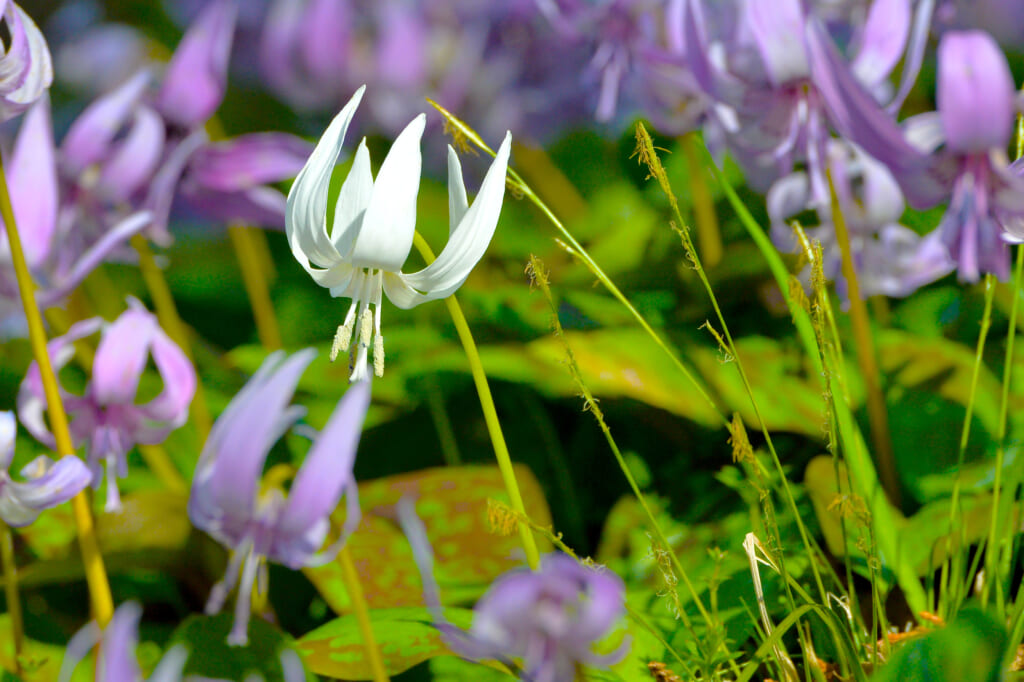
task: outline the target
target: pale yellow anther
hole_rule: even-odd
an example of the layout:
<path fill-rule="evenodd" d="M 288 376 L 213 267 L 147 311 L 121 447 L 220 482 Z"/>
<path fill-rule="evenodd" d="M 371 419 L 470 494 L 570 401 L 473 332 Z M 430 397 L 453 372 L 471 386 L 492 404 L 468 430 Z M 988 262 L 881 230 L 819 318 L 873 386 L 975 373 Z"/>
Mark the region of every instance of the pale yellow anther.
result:
<path fill-rule="evenodd" d="M 384 369 L 384 352 L 383 339 L 382 335 L 377 334 L 374 339 L 374 346 L 373 355 L 375 376 L 382 377 Z"/>

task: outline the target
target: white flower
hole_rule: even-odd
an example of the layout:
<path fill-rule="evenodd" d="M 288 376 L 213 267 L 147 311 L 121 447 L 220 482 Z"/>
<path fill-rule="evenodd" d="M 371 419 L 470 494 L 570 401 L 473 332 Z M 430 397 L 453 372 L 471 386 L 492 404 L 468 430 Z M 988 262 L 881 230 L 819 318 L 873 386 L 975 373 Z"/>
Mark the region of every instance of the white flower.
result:
<path fill-rule="evenodd" d="M 338 195 L 333 224 L 329 231 L 326 222 L 328 190 L 333 169 L 350 122 L 366 88 L 362 86 L 330 124 L 288 193 L 285 230 L 294 256 L 319 285 L 329 288 L 332 296 L 352 299 L 352 304 L 333 342 L 331 359 L 352 347 L 352 382 L 365 377 L 369 346 L 372 340 L 376 376 L 382 375 L 384 355 L 380 324 L 382 291 L 399 308 L 407 309 L 429 300 L 448 297 L 460 286 L 483 255 L 497 225 L 503 199 L 511 136 L 508 132 L 471 207 L 468 202 L 459 161 L 451 146 L 448 151 L 450 230 L 448 243 L 435 261 L 419 272 L 407 274 L 400 272 L 413 243 L 421 164 L 420 143 L 426 119 L 421 113 L 397 137 L 374 180 L 364 139 L 358 146 L 351 169 Z"/>

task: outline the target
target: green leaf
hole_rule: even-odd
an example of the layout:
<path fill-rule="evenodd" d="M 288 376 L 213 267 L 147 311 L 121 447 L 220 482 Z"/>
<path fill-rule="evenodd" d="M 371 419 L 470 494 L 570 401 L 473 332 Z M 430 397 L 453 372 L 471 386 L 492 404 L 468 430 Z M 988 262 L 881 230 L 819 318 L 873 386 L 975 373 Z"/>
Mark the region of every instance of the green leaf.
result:
<path fill-rule="evenodd" d="M 371 609 L 423 605 L 422 584 L 407 539 L 394 521 L 394 505 L 405 495 L 417 501 L 417 512 L 423 521 L 435 555 L 435 574 L 444 604 L 465 603 L 479 597 L 500 574 L 522 565 L 519 534 L 505 536 L 492 533 L 487 516 L 488 499 L 508 501 L 499 471 L 496 466 L 462 466 L 430 469 L 388 477 L 359 484 L 359 494 L 363 515 L 360 525 L 347 544 L 361 580 L 366 599 Z M 305 574 L 336 613 L 347 613 L 351 607 L 339 564 L 335 561 L 318 567 L 304 569 Z M 515 471 L 527 511 L 535 522 L 543 526 L 551 524 L 550 513 L 538 482 L 527 467 L 516 464 Z M 542 552 L 546 549 L 544 542 L 539 538 Z"/>
<path fill-rule="evenodd" d="M 26 638 L 23 642 L 23 647 L 20 660 L 22 668 L 20 678 L 14 676 L 15 666 L 14 646 L 9 615 L 4 614 L 0 616 L 0 665 L 3 671 L 13 679 L 19 679 L 23 682 L 54 682 L 57 678 L 64 655 L 63 647 L 51 644 L 45 644 Z"/>
<path fill-rule="evenodd" d="M 389 675 L 396 675 L 422 662 L 435 657 L 456 655 L 443 641 L 427 608 L 397 608 L 370 611 L 371 625 Z M 348 615 L 336 619 L 307 634 L 297 642 L 296 647 L 302 656 L 309 671 L 322 676 L 351 680 L 371 679 L 372 675 L 359 627 L 355 615 Z M 468 609 L 446 608 L 444 612 L 446 618 L 457 627 L 468 628 L 472 620 L 472 611 Z"/>
<path fill-rule="evenodd" d="M 235 617 L 232 613 L 226 612 L 211 616 L 191 615 L 177 628 L 168 647 L 182 642 L 190 652 L 184 671 L 185 675 L 197 675 L 214 679 L 243 680 L 253 673 L 258 673 L 267 682 L 284 682 L 280 656 L 281 651 L 292 647 L 293 642 L 287 635 L 268 623 L 258 618 L 251 618 L 248 627 L 249 644 L 245 647 L 229 646 L 226 641 Z"/>
<path fill-rule="evenodd" d="M 912 640 L 900 649 L 889 662 L 871 679 L 876 682 L 996 682 L 1002 678 L 1002 661 L 1008 645 L 1008 638 L 1005 628 L 995 617 L 975 608 L 969 608 L 960 612 L 952 623 L 920 639 Z"/>

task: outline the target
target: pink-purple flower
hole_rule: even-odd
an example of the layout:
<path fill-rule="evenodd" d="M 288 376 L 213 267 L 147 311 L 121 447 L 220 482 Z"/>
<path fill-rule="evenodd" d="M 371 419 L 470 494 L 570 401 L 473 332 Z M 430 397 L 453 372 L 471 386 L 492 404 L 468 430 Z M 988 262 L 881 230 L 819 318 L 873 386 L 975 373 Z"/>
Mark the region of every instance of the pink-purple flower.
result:
<path fill-rule="evenodd" d="M 8 411 L 0 411 L 0 519 L 9 526 L 20 527 L 32 523 L 42 511 L 66 502 L 91 483 L 93 475 L 81 460 L 72 455 L 65 456 L 55 462 L 45 456 L 39 456 L 22 469 L 21 474 L 26 479 L 23 483 L 14 481 L 8 472 L 14 456 L 17 425 L 14 414 Z"/>
<path fill-rule="evenodd" d="M 27 13 L 12 0 L 0 0 L 0 20 L 4 24 L 7 34 L 0 49 L 4 50 L 0 57 L 0 121 L 6 120 L 24 111 L 40 98 L 49 87 L 53 78 L 52 59 L 44 37 Z"/>
<path fill-rule="evenodd" d="M 234 624 L 228 642 L 243 646 L 247 641 L 250 595 L 266 559 L 296 569 L 329 561 L 356 527 L 360 517 L 356 484 L 351 470 L 370 397 L 369 382 L 355 383 L 346 393 L 307 454 L 303 464 L 296 473 L 287 495 L 274 482 L 261 486 L 261 473 L 271 447 L 305 412 L 305 408 L 289 404 L 301 375 L 316 354 L 312 348 L 287 356 L 283 352 L 273 353 L 230 403 L 214 425 L 197 465 L 188 507 L 191 522 L 230 549 L 231 556 L 224 578 L 211 591 L 206 612 L 218 613 L 231 590 L 238 584 Z M 346 520 L 340 538 L 326 548 L 322 548 L 330 530 L 330 515 L 344 495 L 346 500 Z"/>
<path fill-rule="evenodd" d="M 74 324 L 65 335 L 53 339 L 47 346 L 55 371 L 63 367 L 75 356 L 74 343 L 103 330 L 93 363 L 91 379 L 81 396 L 61 391 L 65 407 L 71 419 L 70 430 L 76 445 L 86 444 L 94 487 L 99 486 L 105 465 L 107 478 L 106 510 L 114 511 L 121 507 L 116 478 L 127 475 L 127 454 L 136 444 L 154 444 L 162 442 L 170 432 L 185 423 L 197 380 L 195 371 L 185 354 L 160 327 L 155 317 L 136 300 L 129 298 L 129 307 L 115 322 L 107 324 L 97 317 Z M 44 417 L 45 399 L 39 367 L 33 362 L 21 386 L 18 399 L 20 419 L 30 433 L 43 443 L 53 446 L 55 440 Z M 139 383 L 151 356 L 162 381 L 162 390 L 157 396 L 142 404 L 136 403 Z"/>

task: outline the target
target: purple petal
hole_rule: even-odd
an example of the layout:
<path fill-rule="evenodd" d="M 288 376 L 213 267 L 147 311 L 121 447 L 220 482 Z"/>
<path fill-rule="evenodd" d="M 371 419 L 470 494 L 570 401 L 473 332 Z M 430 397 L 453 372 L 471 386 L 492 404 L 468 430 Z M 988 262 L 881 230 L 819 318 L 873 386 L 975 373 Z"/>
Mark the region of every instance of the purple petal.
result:
<path fill-rule="evenodd" d="M 188 176 L 190 181 L 202 187 L 222 191 L 233 191 L 294 178 L 302 168 L 313 150 L 312 145 L 298 137 L 282 133 L 258 133 L 239 136 L 227 141 L 205 145 L 196 152 L 190 161 Z"/>
<path fill-rule="evenodd" d="M 0 411 L 0 469 L 6 471 L 9 467 L 13 458 L 16 438 L 16 430 L 17 430 L 15 417 L 13 411 Z"/>
<path fill-rule="evenodd" d="M 105 328 L 95 356 L 92 375 L 92 393 L 99 404 L 107 406 L 114 405 L 133 405 L 139 381 L 147 363 L 150 346 L 157 329 L 156 318 L 146 311 L 138 309 L 133 306 L 120 315 L 114 322 Z"/>
<path fill-rule="evenodd" d="M 809 72 L 806 51 L 800 37 L 807 19 L 799 0 L 777 0 L 773 2 L 746 2 L 744 21 L 761 54 L 765 70 L 772 83 L 776 86 L 807 76 Z"/>
<path fill-rule="evenodd" d="M 156 112 L 146 107 L 141 107 L 134 113 L 134 119 L 126 136 L 103 166 L 101 172 L 101 183 L 114 201 L 127 202 L 151 178 L 163 155 L 165 139 L 165 129 L 164 122 Z"/>
<path fill-rule="evenodd" d="M 154 361 L 163 383 L 163 389 L 159 395 L 138 409 L 150 419 L 163 423 L 169 428 L 176 428 L 184 424 L 188 416 L 188 410 L 195 393 L 197 385 L 197 377 L 194 367 L 183 350 L 160 328 L 156 326 L 151 343 L 151 350 Z"/>
<path fill-rule="evenodd" d="M 218 0 L 207 5 L 195 20 L 182 39 L 166 70 L 162 86 L 157 96 L 157 109 L 172 123 L 188 128 L 202 124 L 215 112 L 224 96 L 228 63 L 238 8 L 232 0 Z"/>
<path fill-rule="evenodd" d="M 278 521 L 276 530 L 280 540 L 289 545 L 289 549 L 297 553 L 290 557 L 281 557 L 282 562 L 295 568 L 302 565 L 303 559 L 317 550 L 325 535 L 328 515 L 337 505 L 346 487 L 354 484 L 352 470 L 356 452 L 371 394 L 369 380 L 353 384 L 339 403 L 321 434 L 308 453 L 291 486 L 287 503 Z M 302 541 L 308 539 L 316 543 L 313 547 Z M 310 533 L 314 529 L 321 529 L 319 533 Z"/>
<path fill-rule="evenodd" d="M 142 675 L 135 658 L 135 649 L 138 643 L 138 628 L 142 613 L 141 607 L 135 602 L 126 602 L 117 608 L 111 620 L 104 630 L 97 663 L 97 680 L 108 682 L 133 682 L 141 679 Z"/>
<path fill-rule="evenodd" d="M 68 455 L 54 462 L 45 456 L 38 457 L 22 470 L 22 475 L 29 477 L 25 483 L 19 483 L 8 480 L 0 488 L 0 515 L 7 524 L 14 526 L 23 526 L 35 520 L 39 512 L 59 505 L 71 499 L 92 482 L 92 474 L 87 465 L 74 455 Z"/>
<path fill-rule="evenodd" d="M 123 128 L 135 110 L 150 81 L 150 74 L 146 69 L 136 74 L 122 85 L 94 101 L 74 120 L 61 145 L 61 159 L 73 173 L 80 173 L 106 156 L 115 137 Z"/>
<path fill-rule="evenodd" d="M 58 195 L 55 150 L 48 98 L 43 97 L 26 114 L 16 141 L 10 164 L 9 178 L 10 192 L 19 233 L 22 239 L 26 259 L 30 268 L 36 268 L 49 256 L 52 248 L 58 207 Z"/>
<path fill-rule="evenodd" d="M 1009 142 L 1015 111 L 1015 87 L 1006 59 L 996 42 L 986 33 L 975 31 L 958 32 L 952 31 L 944 34 L 938 47 L 937 106 L 949 148 L 960 152 L 969 153 L 1005 148 Z"/>
<path fill-rule="evenodd" d="M 902 55 L 909 35 L 911 19 L 911 10 L 909 0 L 874 0 L 869 11 L 862 33 L 860 48 L 851 65 L 853 71 L 861 82 L 869 86 L 882 82 L 890 73 Z"/>
<path fill-rule="evenodd" d="M 53 80 L 52 59 L 44 37 L 30 17 L 15 2 L 3 2 L 3 19 L 6 23 L 9 33 L 10 42 L 0 60 L 0 121 L 6 120 L 24 111 L 40 98 Z"/>
<path fill-rule="evenodd" d="M 181 196 L 189 207 L 204 218 L 225 223 L 235 223 L 251 227 L 257 227 L 280 230 L 284 230 L 286 206 L 286 197 L 276 189 L 259 186 L 237 191 L 224 192 L 206 189 L 188 184 L 182 187 Z"/>

